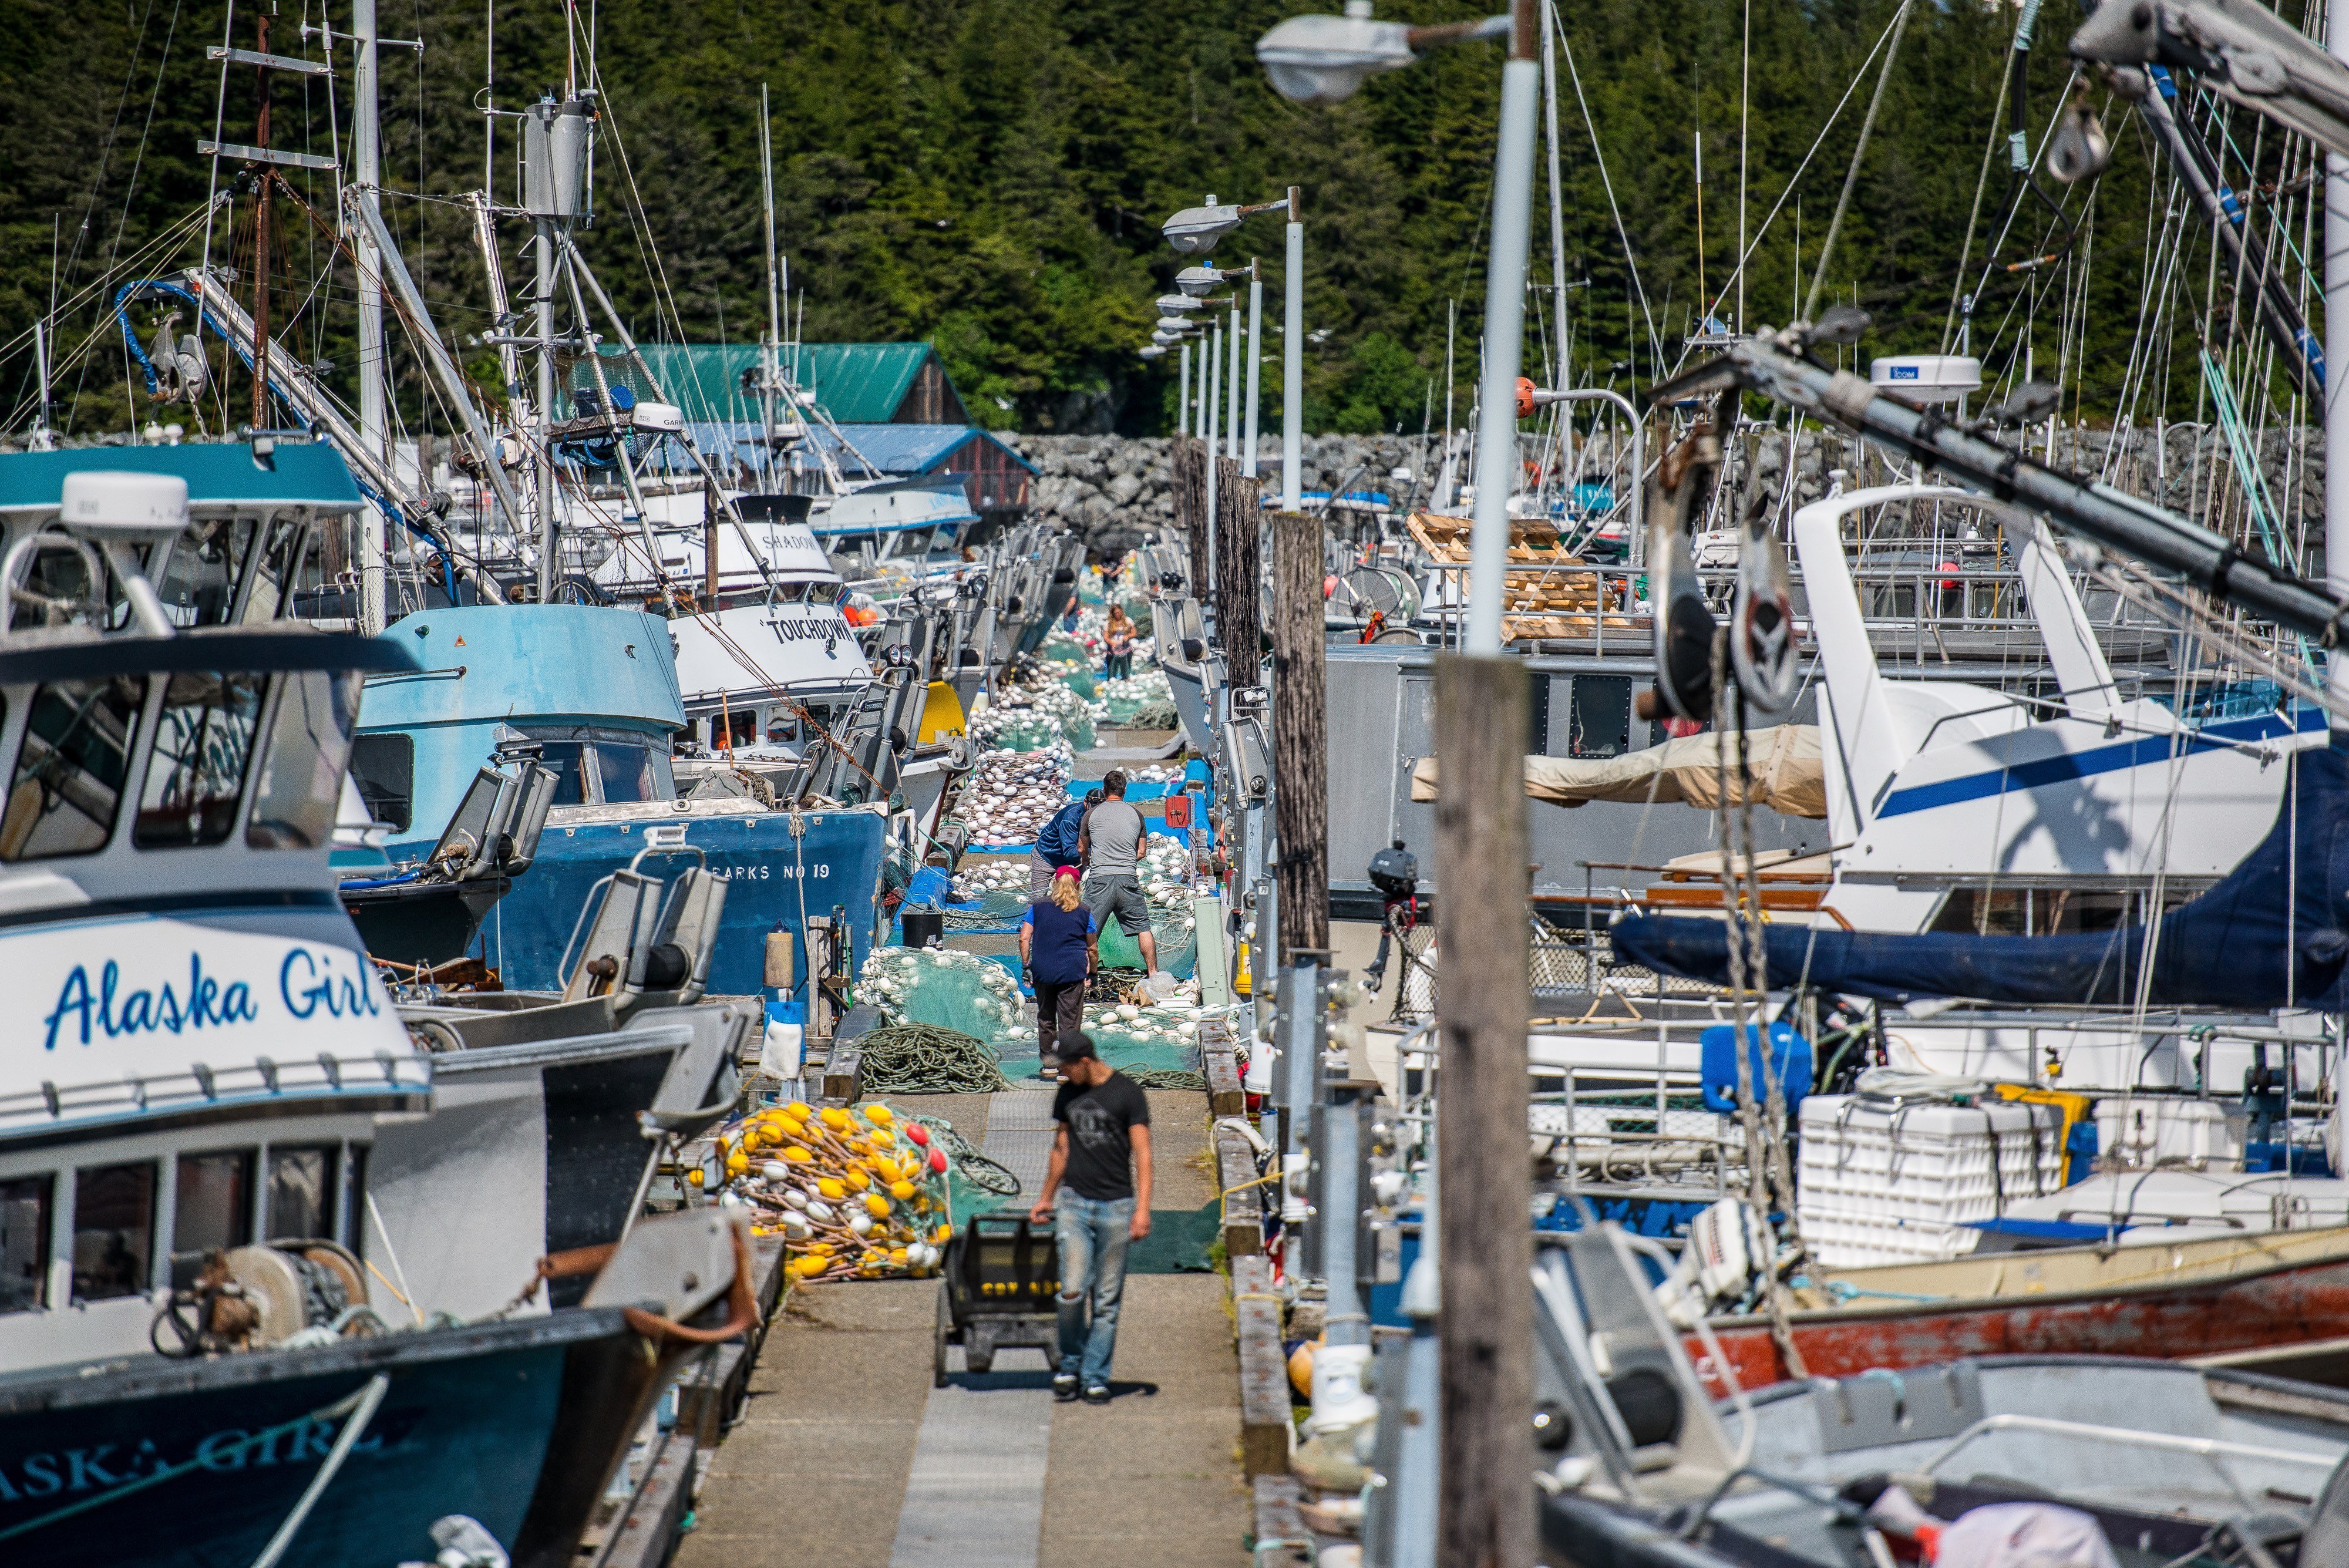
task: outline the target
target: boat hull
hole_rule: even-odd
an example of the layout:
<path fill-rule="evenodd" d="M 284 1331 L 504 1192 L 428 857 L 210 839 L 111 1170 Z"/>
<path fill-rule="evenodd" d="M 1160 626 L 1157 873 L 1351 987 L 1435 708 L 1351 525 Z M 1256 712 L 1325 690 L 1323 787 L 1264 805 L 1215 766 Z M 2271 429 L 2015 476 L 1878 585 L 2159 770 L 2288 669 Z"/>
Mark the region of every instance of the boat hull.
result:
<path fill-rule="evenodd" d="M 2123 1249 L 2110 1256 L 2140 1276 L 2088 1289 L 2035 1293 L 2025 1281 L 2016 1293 L 1925 1302 L 1895 1300 L 1789 1314 L 1790 1337 L 1803 1362 L 1800 1373 L 1791 1366 L 1764 1317 L 1716 1321 L 1714 1333 L 1741 1385 L 1751 1389 L 1799 1376 L 1846 1376 L 1877 1368 L 1900 1369 L 1987 1355 L 2107 1355 L 2171 1358 L 2199 1357 L 2349 1336 L 2349 1244 L 2302 1259 L 2205 1278 L 2167 1282 L 2176 1248 L 2155 1245 Z M 2008 1254 L 2008 1271 L 2014 1274 L 2056 1254 Z M 1685 1347 L 1717 1389 L 1704 1346 L 1692 1335 Z M 2238 1247 L 2265 1251 L 2249 1240 Z"/>
<path fill-rule="evenodd" d="M 319 1568 L 430 1558 L 430 1523 L 452 1512 L 472 1516 L 510 1549 L 516 1568 L 549 1568 L 568 1560 L 610 1473 L 667 1371 L 616 1309 L 595 1309 L 510 1323 L 351 1341 L 319 1350 L 266 1353 L 187 1363 L 148 1362 L 88 1377 L 68 1374 L 0 1391 L 0 1560 L 78 1568 L 136 1560 L 153 1568 L 202 1568 L 255 1560 L 316 1475 L 347 1417 L 320 1415 L 382 1373 L 388 1381 L 381 1404 L 296 1536 L 285 1563 Z"/>

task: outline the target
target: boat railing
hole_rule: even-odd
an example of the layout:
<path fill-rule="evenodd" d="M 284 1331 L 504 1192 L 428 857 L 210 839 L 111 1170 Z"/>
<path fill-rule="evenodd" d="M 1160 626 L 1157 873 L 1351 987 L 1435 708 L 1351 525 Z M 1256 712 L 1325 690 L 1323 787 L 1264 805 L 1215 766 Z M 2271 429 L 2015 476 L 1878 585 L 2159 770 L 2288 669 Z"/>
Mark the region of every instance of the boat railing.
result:
<path fill-rule="evenodd" d="M 2009 1412 L 1988 1416 L 1962 1430 L 1918 1467 L 1919 1473 L 1932 1477 L 1965 1449 L 1985 1437 L 2009 1431 L 2035 1434 L 2079 1443 L 2091 1443 L 2184 1455 L 2203 1460 L 2250 1513 L 2262 1508 L 2221 1461 L 2228 1459 L 2313 1468 L 2330 1472 L 2340 1464 L 2340 1454 L 2301 1451 L 2212 1438 L 2198 1438 Z"/>
<path fill-rule="evenodd" d="M 1864 557 L 1852 573 L 1872 642 L 1888 657 L 1951 661 L 1979 660 L 1981 649 L 1951 646 L 1950 636 L 1961 632 L 1975 639 L 2010 639 L 2020 646 L 2035 646 L 2040 625 L 2027 606 L 2023 574 L 2013 567 L 1970 565 L 1922 541 L 1903 542 L 1898 553 L 1917 558 L 1892 564 L 1871 564 Z M 1520 638 L 1587 642 L 1593 652 L 1646 653 L 1651 648 L 1653 629 L 1643 606 L 1649 568 L 1624 564 L 1511 561 L 1505 616 L 1518 625 Z M 2074 585 L 2101 635 L 2168 639 L 2175 630 L 2142 605 L 2108 590 L 2082 572 L 2073 574 Z M 1466 564 L 1426 564 L 1443 586 L 1421 606 L 1417 619 L 1435 625 L 1446 640 L 1457 635 L 1467 613 Z M 1700 566 L 1696 574 L 1717 613 L 1726 613 L 1736 586 L 1734 566 Z M 1792 588 L 1798 626 L 1807 632 L 1807 604 L 1799 576 Z M 2147 648 L 2142 643 L 2118 650 L 2142 659 Z"/>

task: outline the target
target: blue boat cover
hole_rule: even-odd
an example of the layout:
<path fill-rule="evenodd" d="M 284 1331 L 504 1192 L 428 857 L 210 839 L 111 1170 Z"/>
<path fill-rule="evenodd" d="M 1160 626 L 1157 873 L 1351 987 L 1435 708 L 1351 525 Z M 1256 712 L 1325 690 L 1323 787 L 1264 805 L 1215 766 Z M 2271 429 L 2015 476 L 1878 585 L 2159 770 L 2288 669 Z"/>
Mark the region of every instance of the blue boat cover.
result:
<path fill-rule="evenodd" d="M 2344 960 L 2349 958 L 2349 752 L 2338 732 L 2328 749 L 2296 752 L 2276 821 L 2262 842 L 2220 882 L 2161 919 L 2153 946 L 2147 1002 L 2156 1006 L 2207 1006 L 2258 1012 L 2291 1005 L 2334 1012 L 2349 1007 Z M 1763 934 L 1771 988 L 1806 984 L 1818 991 L 1898 1002 L 1947 996 L 2012 1004 L 2127 1004 L 2136 1002 L 2147 945 L 2142 924 L 2104 932 L 2032 937 L 1986 937 L 1968 933 L 1882 934 L 1764 925 Z M 1728 984 L 1727 921 L 1630 915 L 1618 921 L 1611 933 L 1618 958 L 1669 974 Z"/>

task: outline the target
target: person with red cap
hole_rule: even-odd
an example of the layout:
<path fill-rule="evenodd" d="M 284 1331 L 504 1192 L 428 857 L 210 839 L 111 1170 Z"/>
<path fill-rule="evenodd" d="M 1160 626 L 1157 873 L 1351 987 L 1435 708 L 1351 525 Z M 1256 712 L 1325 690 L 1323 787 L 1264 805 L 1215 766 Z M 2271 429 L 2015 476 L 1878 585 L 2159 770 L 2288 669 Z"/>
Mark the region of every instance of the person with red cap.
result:
<path fill-rule="evenodd" d="M 1071 866 L 1057 867 L 1047 897 L 1031 903 L 1019 931 L 1019 950 L 1035 994 L 1041 1074 L 1048 1082 L 1058 1078 L 1058 1042 L 1077 1035 L 1082 1027 L 1082 1010 L 1096 926 L 1094 916 L 1080 897 L 1080 872 Z"/>

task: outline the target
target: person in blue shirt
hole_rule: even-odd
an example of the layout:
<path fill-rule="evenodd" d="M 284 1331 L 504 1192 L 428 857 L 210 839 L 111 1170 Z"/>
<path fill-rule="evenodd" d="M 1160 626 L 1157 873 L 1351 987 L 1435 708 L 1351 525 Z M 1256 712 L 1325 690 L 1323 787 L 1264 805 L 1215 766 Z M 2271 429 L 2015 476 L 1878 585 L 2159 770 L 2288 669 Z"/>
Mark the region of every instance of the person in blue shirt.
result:
<path fill-rule="evenodd" d="M 1055 872 L 1048 897 L 1031 903 L 1018 937 L 1022 962 L 1030 971 L 1036 999 L 1040 1053 L 1042 1059 L 1042 1076 L 1050 1082 L 1058 1076 L 1059 1041 L 1077 1036 L 1082 1028 L 1082 1009 L 1096 927 L 1092 912 L 1081 902 L 1077 868 L 1062 865 Z"/>
<path fill-rule="evenodd" d="M 1055 867 L 1080 862 L 1080 834 L 1086 809 L 1102 796 L 1097 787 L 1081 801 L 1075 801 L 1061 808 L 1039 832 L 1028 860 L 1030 898 L 1032 902 L 1047 898 Z"/>

